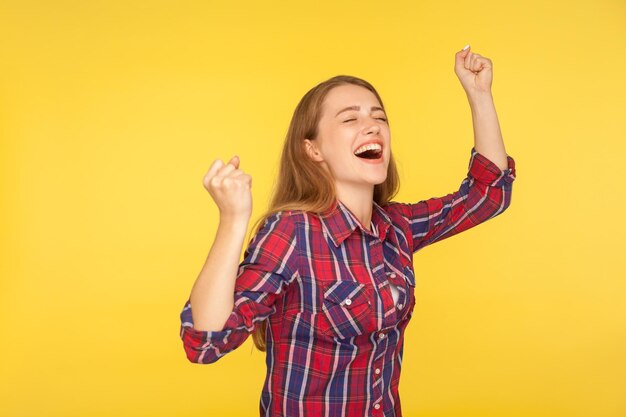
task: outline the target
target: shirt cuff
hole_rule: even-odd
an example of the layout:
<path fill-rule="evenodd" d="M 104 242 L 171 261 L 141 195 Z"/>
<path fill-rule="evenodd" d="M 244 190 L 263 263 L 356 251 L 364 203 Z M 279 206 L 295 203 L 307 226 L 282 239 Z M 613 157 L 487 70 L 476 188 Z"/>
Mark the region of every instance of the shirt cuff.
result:
<path fill-rule="evenodd" d="M 191 306 L 188 300 L 181 314 L 181 338 L 190 345 L 196 348 L 211 348 L 218 347 L 222 348 L 228 341 L 228 337 L 232 334 L 234 326 L 238 321 L 234 310 L 230 315 L 224 326 L 224 330 L 218 331 L 208 331 L 198 330 L 193 327 L 193 321 L 191 313 Z"/>
<path fill-rule="evenodd" d="M 197 330 L 191 325 L 185 323 L 181 325 L 181 337 L 188 341 L 192 341 L 191 345 L 197 347 L 201 346 L 205 348 L 212 348 L 226 344 L 227 338 L 232 331 L 231 330 L 215 331 L 203 331 Z"/>
<path fill-rule="evenodd" d="M 475 147 L 472 147 L 471 152 L 471 156 L 469 165 L 468 176 L 473 178 L 477 181 L 484 184 L 495 187 L 502 187 L 513 182 L 516 177 L 515 162 L 513 158 L 507 155 L 507 161 L 508 167 L 503 170 L 498 167 L 499 166 L 483 155 L 476 151 Z"/>

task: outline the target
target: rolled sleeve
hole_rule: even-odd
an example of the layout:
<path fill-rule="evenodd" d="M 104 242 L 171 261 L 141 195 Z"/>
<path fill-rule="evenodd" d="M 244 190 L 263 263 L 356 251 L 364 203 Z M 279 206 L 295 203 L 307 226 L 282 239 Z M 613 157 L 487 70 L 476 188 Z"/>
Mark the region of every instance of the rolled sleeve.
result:
<path fill-rule="evenodd" d="M 268 217 L 261 228 L 252 239 L 244 255 L 244 259 L 239 266 L 238 275 L 235 283 L 234 308 L 221 331 L 202 331 L 193 328 L 192 307 L 188 299 L 180 315 L 181 321 L 180 334 L 188 359 L 196 363 L 211 363 L 241 345 L 260 322 L 266 319 L 276 311 L 275 304 L 278 297 L 298 274 L 298 252 L 296 234 L 295 217 L 279 212 Z"/>
<path fill-rule="evenodd" d="M 515 162 L 513 158 L 507 155 L 507 161 L 508 167 L 502 171 L 496 164 L 473 148 L 472 147 L 469 165 L 468 176 L 486 185 L 494 187 L 501 187 L 513 183 L 516 177 L 515 166 Z"/>
<path fill-rule="evenodd" d="M 407 240 L 412 243 L 412 250 L 415 252 L 431 244 L 448 238 L 471 228 L 489 219 L 497 216 L 507 209 L 511 201 L 512 184 L 516 176 L 514 159 L 507 155 L 508 167 L 502 171 L 496 164 L 472 148 L 467 177 L 462 181 L 458 190 L 441 197 L 435 197 L 415 203 L 395 203 L 389 206 L 391 210 L 399 210 L 403 218 L 408 222 L 407 235 Z"/>

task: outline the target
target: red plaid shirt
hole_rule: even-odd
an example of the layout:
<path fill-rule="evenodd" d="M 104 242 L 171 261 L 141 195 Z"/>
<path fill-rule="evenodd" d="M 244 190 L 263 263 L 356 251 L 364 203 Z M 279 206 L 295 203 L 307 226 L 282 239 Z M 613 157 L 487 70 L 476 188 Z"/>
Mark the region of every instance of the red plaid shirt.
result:
<path fill-rule="evenodd" d="M 373 231 L 366 230 L 352 213 L 339 201 L 328 211 L 320 215 L 299 211 L 280 212 L 270 216 L 248 246 L 236 280 L 234 308 L 223 329 L 211 332 L 194 330 L 189 299 L 182 312 L 180 333 L 188 360 L 205 364 L 214 362 L 243 343 L 259 322 L 268 318 L 267 337 L 267 373 L 260 403 L 260 411 L 262 416 L 402 416 L 398 388 L 402 360 L 404 331 L 413 313 L 415 280 L 411 255 L 428 245 L 460 233 L 502 213 L 510 204 L 515 171 L 515 161 L 508 155 L 508 168 L 503 170 L 472 148 L 468 174 L 457 192 L 411 204 L 392 202 L 381 207 L 374 202 L 372 217 Z M 389 283 L 396 284 L 399 298 L 394 302 Z"/>

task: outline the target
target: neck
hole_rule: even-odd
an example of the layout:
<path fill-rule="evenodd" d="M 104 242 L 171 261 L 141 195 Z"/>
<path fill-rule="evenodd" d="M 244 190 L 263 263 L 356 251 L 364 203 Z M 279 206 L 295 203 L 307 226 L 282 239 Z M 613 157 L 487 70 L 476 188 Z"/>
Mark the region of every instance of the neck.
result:
<path fill-rule="evenodd" d="M 336 186 L 337 197 L 357 218 L 364 229 L 371 231 L 371 224 L 373 201 L 374 186 L 370 185 L 359 187 L 341 187 L 338 183 Z"/>

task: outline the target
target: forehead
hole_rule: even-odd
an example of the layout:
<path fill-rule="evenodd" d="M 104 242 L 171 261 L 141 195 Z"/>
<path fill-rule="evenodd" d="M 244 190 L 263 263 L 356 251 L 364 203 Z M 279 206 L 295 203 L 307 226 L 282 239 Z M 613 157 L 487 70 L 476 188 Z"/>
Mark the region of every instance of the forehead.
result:
<path fill-rule="evenodd" d="M 336 111 L 348 106 L 355 105 L 369 108 L 373 106 L 377 106 L 382 107 L 374 94 L 369 90 L 361 86 L 350 84 L 338 86 L 329 91 L 325 98 L 323 106 L 325 111 Z"/>

